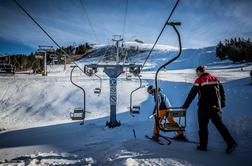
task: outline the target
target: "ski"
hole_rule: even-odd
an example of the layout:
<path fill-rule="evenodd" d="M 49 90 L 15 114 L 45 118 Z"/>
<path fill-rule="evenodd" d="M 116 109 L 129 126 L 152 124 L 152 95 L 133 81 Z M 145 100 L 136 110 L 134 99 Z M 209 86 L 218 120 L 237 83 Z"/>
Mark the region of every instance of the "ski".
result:
<path fill-rule="evenodd" d="M 172 143 L 166 139 L 164 138 L 167 142 L 168 141 L 168 143 L 164 143 L 164 142 L 159 140 L 159 141 L 154 140 L 153 138 L 147 135 L 145 135 L 145 139 L 146 138 L 155 142 L 156 143 L 158 143 L 160 145 L 169 145 Z"/>
<path fill-rule="evenodd" d="M 189 140 L 187 139 L 176 139 L 172 137 L 164 136 L 162 135 L 158 135 L 161 137 L 168 140 L 172 140 L 180 142 L 190 143 L 195 144 L 200 144 L 198 142 Z"/>

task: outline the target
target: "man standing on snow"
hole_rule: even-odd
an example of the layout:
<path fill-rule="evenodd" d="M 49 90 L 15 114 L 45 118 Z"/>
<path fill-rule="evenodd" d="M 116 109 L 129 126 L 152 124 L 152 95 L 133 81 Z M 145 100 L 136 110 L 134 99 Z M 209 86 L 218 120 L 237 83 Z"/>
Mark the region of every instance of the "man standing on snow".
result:
<path fill-rule="evenodd" d="M 159 103 L 159 122 L 161 123 L 164 118 L 166 118 L 167 112 L 172 111 L 172 110 L 168 109 L 172 106 L 171 105 L 167 97 L 163 94 L 161 90 L 159 89 L 158 93 L 158 97 L 160 102 Z M 158 124 L 155 123 L 154 126 L 153 132 L 153 136 L 152 138 L 156 141 L 160 140 L 159 139 L 159 129 Z M 154 96 L 155 104 L 156 102 L 155 90 L 153 86 L 154 85 L 151 85 L 147 88 L 147 92 L 151 95 Z M 174 139 L 186 140 L 185 136 L 183 131 L 178 131 L 176 137 L 175 135 Z M 167 119 L 169 122 L 170 123 L 175 123 L 175 119 L 172 117 L 167 118 Z M 154 114 L 156 109 L 156 105 L 155 105 L 153 113 Z"/>
<path fill-rule="evenodd" d="M 208 137 L 208 124 L 210 119 L 218 130 L 225 141 L 226 141 L 227 145 L 226 153 L 230 153 L 234 151 L 237 145 L 237 144 L 230 134 L 228 130 L 222 121 L 221 116 L 221 108 L 225 107 L 225 96 L 223 87 L 218 78 L 215 77 L 205 71 L 207 67 L 203 66 L 199 66 L 196 70 L 196 73 L 198 77 L 195 81 L 194 85 L 191 90 L 186 100 L 183 105 L 183 108 L 187 109 L 195 97 L 198 92 L 198 117 L 199 131 L 200 143 L 197 147 L 198 151 L 199 150 L 207 151 Z"/>

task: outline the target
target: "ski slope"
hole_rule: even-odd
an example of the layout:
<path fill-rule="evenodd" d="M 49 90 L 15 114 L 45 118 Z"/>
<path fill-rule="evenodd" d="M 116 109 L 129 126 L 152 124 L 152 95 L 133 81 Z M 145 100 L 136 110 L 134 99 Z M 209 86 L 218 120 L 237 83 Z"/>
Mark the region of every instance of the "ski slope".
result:
<path fill-rule="evenodd" d="M 239 145 L 236 151 L 230 155 L 225 154 L 226 145 L 212 124 L 209 125 L 209 152 L 196 152 L 194 144 L 184 143 L 174 141 L 168 146 L 162 146 L 144 138 L 145 134 L 151 135 L 154 120 L 149 118 L 153 108 L 153 98 L 146 93 L 144 88 L 134 94 L 134 104 L 141 104 L 141 113 L 133 118 L 129 113 L 129 95 L 132 90 L 138 87 L 139 81 L 135 78 L 130 81 L 126 80 L 124 73 L 119 77 L 118 86 L 118 101 L 117 118 L 122 124 L 119 128 L 110 129 L 104 126 L 109 118 L 109 86 L 107 76 L 100 70 L 97 74 L 103 78 L 102 93 L 99 97 L 93 93 L 94 88 L 99 86 L 99 81 L 94 77 L 89 78 L 76 70 L 73 79 L 86 89 L 87 95 L 87 120 L 83 126 L 69 120 L 69 112 L 75 108 L 82 106 L 83 97 L 81 92 L 69 82 L 70 66 L 67 66 L 67 71 L 63 72 L 63 66 L 48 66 L 49 72 L 48 78 L 37 75 L 0 76 L 0 128 L 6 129 L 0 133 L 0 165 L 122 165 L 172 165 L 176 166 L 191 165 L 239 165 L 250 165 L 252 150 L 252 115 L 251 110 L 252 88 L 249 84 L 249 72 L 252 68 L 252 64 L 233 64 L 229 61 L 219 61 L 215 56 L 214 47 L 200 49 L 185 49 L 181 57 L 164 71 L 160 72 L 160 86 L 168 97 L 173 106 L 180 106 L 184 101 L 195 79 L 194 68 L 199 65 L 207 65 L 209 72 L 219 77 L 224 84 L 227 97 L 227 105 L 223 110 L 223 117 L 224 121 L 237 141 Z M 154 71 L 157 67 L 176 53 L 173 49 L 159 49 L 153 52 L 142 75 L 145 85 L 153 84 Z M 198 141 L 197 108 L 196 99 L 188 110 L 186 134 L 189 140 Z M 143 53 L 131 59 L 131 61 L 142 62 L 147 53 Z M 80 65 L 93 62 L 96 58 L 91 58 L 78 61 Z M 175 133 L 163 133 L 172 137 Z M 133 132 L 133 128 L 137 134 L 135 139 Z"/>

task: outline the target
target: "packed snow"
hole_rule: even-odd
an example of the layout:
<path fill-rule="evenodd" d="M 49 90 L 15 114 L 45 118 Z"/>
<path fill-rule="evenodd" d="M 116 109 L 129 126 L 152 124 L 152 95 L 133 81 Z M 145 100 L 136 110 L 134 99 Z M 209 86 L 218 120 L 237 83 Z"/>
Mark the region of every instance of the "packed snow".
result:
<path fill-rule="evenodd" d="M 149 118 L 153 108 L 153 98 L 147 94 L 144 87 L 135 93 L 133 103 L 141 105 L 141 113 L 133 118 L 129 113 L 129 93 L 139 86 L 139 80 L 135 77 L 131 80 L 127 80 L 124 73 L 118 79 L 118 92 L 117 119 L 121 122 L 121 126 L 113 129 L 108 128 L 104 125 L 109 119 L 109 79 L 100 69 L 97 74 L 103 78 L 101 96 L 94 94 L 94 88 L 99 87 L 99 80 L 95 77 L 87 77 L 76 69 L 74 73 L 74 80 L 86 90 L 87 117 L 84 125 L 79 125 L 79 122 L 72 122 L 69 117 L 69 113 L 76 107 L 81 107 L 83 103 L 83 96 L 81 91 L 69 82 L 70 64 L 65 72 L 62 65 L 48 66 L 49 73 L 47 77 L 39 75 L 27 74 L 11 76 L 0 76 L 0 130 L 0 165 L 123 165 L 135 166 L 142 165 L 158 166 L 165 165 L 183 166 L 188 165 L 240 165 L 251 165 L 252 143 L 252 102 L 252 92 L 250 82 L 249 73 L 252 68 L 251 63 L 235 64 L 227 60 L 222 62 L 215 57 L 215 47 L 199 49 L 185 49 L 180 58 L 160 73 L 159 82 L 160 86 L 169 99 L 173 106 L 181 106 L 189 91 L 195 78 L 194 68 L 200 65 L 207 65 L 209 72 L 218 77 L 224 83 L 227 99 L 227 105 L 223 110 L 223 120 L 238 143 L 238 148 L 232 155 L 225 154 L 226 146 L 220 135 L 210 122 L 209 129 L 209 152 L 200 152 L 195 149 L 195 144 L 172 141 L 171 145 L 160 145 L 144 138 L 145 134 L 152 135 L 154 120 Z M 141 75 L 145 85 L 153 84 L 154 72 L 158 66 L 176 54 L 176 49 L 156 49 L 151 56 L 144 71 Z M 186 134 L 189 140 L 198 141 L 197 110 L 196 99 L 188 110 Z M 148 52 L 130 58 L 132 62 L 142 63 Z M 96 58 L 89 58 L 77 62 L 81 67 L 85 63 L 92 63 Z M 175 133 L 161 133 L 172 137 Z M 133 129 L 137 136 L 134 137 Z"/>

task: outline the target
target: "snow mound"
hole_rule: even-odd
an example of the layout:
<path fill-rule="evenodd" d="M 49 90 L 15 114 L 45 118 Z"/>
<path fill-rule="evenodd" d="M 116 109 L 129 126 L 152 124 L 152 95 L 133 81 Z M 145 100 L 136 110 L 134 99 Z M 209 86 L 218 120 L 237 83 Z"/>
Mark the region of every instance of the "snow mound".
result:
<path fill-rule="evenodd" d="M 174 159 L 166 158 L 156 158 L 140 159 L 136 159 L 128 158 L 125 163 L 125 165 L 130 166 L 163 166 L 167 165 L 172 166 L 189 166 L 192 165 L 186 162 L 180 161 Z"/>
<path fill-rule="evenodd" d="M 8 160 L 1 162 L 0 161 L 0 165 L 5 166 L 46 166 L 51 165 L 49 166 L 68 165 L 79 165 L 90 166 L 96 163 L 96 162 L 92 157 L 82 158 L 80 159 L 77 155 L 73 155 L 68 153 L 60 153 L 51 152 L 47 153 L 41 153 L 30 155 L 23 156 L 13 159 L 9 161 Z"/>
<path fill-rule="evenodd" d="M 128 47 L 132 47 L 130 46 L 137 47 L 140 49 L 145 50 L 150 50 L 153 46 L 153 44 L 148 44 L 146 43 L 142 44 L 135 42 L 125 42 L 125 46 Z M 155 50 L 169 51 L 173 51 L 178 50 L 178 48 L 173 46 L 167 45 L 157 44 L 154 49 Z"/>

